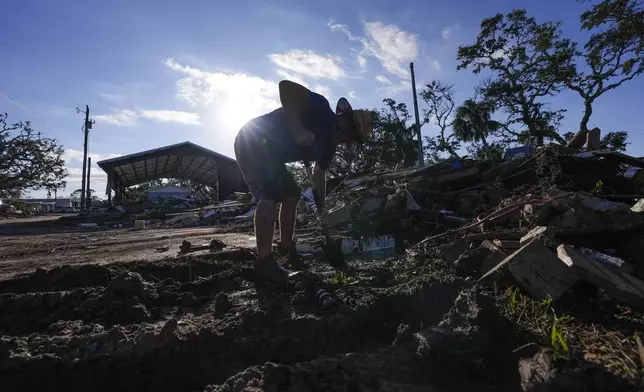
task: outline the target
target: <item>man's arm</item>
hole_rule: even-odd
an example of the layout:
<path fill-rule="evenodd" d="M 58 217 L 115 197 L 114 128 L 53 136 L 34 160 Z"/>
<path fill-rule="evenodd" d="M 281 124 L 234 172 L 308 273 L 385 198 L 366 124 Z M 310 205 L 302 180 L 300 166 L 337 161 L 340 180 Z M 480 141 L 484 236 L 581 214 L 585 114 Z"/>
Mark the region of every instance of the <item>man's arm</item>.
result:
<path fill-rule="evenodd" d="M 314 138 L 313 134 L 305 129 L 301 120 L 301 116 L 308 105 L 311 93 L 308 89 L 296 83 L 285 80 L 279 83 L 279 91 L 281 103 L 285 111 L 287 121 L 290 127 L 291 132 L 294 139 L 298 145 L 307 146 L 312 143 Z"/>
<path fill-rule="evenodd" d="M 325 170 L 321 168 L 317 163 L 313 170 L 313 188 L 317 191 L 319 202 L 318 208 L 323 212 L 325 208 L 326 188 L 326 174 Z"/>

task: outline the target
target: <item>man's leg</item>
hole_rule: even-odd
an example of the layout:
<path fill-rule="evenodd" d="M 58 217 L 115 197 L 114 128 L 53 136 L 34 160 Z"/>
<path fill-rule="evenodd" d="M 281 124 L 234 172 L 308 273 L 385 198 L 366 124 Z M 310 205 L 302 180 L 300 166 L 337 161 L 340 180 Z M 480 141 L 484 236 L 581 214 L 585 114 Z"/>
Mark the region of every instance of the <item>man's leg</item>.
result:
<path fill-rule="evenodd" d="M 292 198 L 288 198 L 283 200 L 282 200 L 279 217 L 280 221 L 280 241 L 283 248 L 290 249 L 293 243 L 293 237 L 298 199 Z"/>
<path fill-rule="evenodd" d="M 297 204 L 301 196 L 301 192 L 292 175 L 288 171 L 285 166 L 281 168 L 282 195 L 282 203 L 280 211 L 280 244 L 278 253 L 288 257 L 288 264 L 296 269 L 305 268 L 305 264 L 302 264 L 301 257 L 294 245 L 293 240 L 296 217 Z"/>
<path fill-rule="evenodd" d="M 276 201 L 265 199 L 261 199 L 258 203 L 255 212 L 254 221 L 258 256 L 260 260 L 270 256 L 272 252 L 272 244 L 276 215 Z M 280 224 L 283 230 L 282 222 Z M 280 216 L 280 223 L 281 221 L 281 214 Z"/>
<path fill-rule="evenodd" d="M 272 256 L 272 240 L 276 216 L 276 202 L 280 195 L 279 191 L 281 186 L 279 174 L 279 162 L 275 162 L 273 158 L 257 140 L 241 131 L 235 142 L 235 152 L 238 163 L 246 181 L 254 197 L 258 202 L 255 212 L 254 221 L 255 225 L 258 260 L 255 265 L 255 275 L 258 279 L 283 282 L 291 276 L 292 272 L 279 266 Z"/>

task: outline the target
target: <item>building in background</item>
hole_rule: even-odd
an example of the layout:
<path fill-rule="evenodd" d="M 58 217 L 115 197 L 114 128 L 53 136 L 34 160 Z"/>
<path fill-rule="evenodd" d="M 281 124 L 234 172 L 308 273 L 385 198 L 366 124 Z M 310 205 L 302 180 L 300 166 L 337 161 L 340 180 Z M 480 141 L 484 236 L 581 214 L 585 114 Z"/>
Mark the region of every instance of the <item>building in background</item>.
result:
<path fill-rule="evenodd" d="M 107 174 L 108 182 L 106 193 L 110 205 L 114 196 L 116 206 L 122 204 L 125 189 L 142 183 L 163 178 L 187 179 L 200 184 L 209 186 L 217 190 L 217 195 L 212 199 L 221 200 L 234 192 L 246 192 L 248 189 L 245 183 L 237 162 L 233 159 L 190 142 L 185 142 L 97 162 L 98 166 Z"/>

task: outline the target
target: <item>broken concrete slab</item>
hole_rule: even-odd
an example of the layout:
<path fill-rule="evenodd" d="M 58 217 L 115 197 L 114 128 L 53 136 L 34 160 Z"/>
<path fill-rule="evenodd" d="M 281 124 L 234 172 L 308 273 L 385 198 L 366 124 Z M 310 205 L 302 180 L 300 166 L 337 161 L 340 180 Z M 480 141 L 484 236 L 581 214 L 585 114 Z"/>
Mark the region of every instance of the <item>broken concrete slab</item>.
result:
<path fill-rule="evenodd" d="M 545 237 L 551 237 L 554 232 L 552 228 L 545 226 L 537 226 L 531 230 L 520 239 L 520 244 L 524 245 L 533 240 L 533 239 L 537 239 L 541 240 Z"/>
<path fill-rule="evenodd" d="M 600 262 L 596 261 L 584 254 L 579 250 L 569 245 L 562 244 L 557 249 L 558 258 L 562 261 L 564 265 L 574 270 L 576 274 L 584 280 L 589 282 L 603 289 L 613 298 L 633 306 L 644 307 L 644 281 L 605 265 Z"/>
<path fill-rule="evenodd" d="M 583 192 L 579 192 L 575 194 L 574 199 L 576 204 L 588 209 L 595 211 L 605 212 L 608 211 L 629 211 L 630 207 L 625 203 L 609 201 L 604 199 L 599 198 Z"/>
<path fill-rule="evenodd" d="M 480 246 L 488 249 L 488 253 L 486 257 L 483 261 L 481 265 L 480 270 L 481 276 L 484 275 L 501 262 L 506 256 L 507 258 L 507 253 L 501 249 L 492 242 L 485 240 Z M 501 278 L 500 273 L 495 275 L 490 276 L 491 281 L 499 281 Z"/>
<path fill-rule="evenodd" d="M 515 250 L 520 248 L 521 244 L 520 240 L 507 240 L 495 239 L 492 243 L 498 247 L 508 250 Z"/>
<path fill-rule="evenodd" d="M 447 244 L 439 246 L 435 250 L 438 257 L 439 257 L 448 263 L 452 264 L 465 252 L 470 248 L 470 244 L 467 240 L 463 239 L 459 239 Z"/>
<path fill-rule="evenodd" d="M 545 299 L 549 297 L 556 300 L 578 280 L 575 274 L 562 264 L 552 252 L 537 239 L 534 239 L 516 251 L 508 256 L 478 280 L 486 284 L 505 268 L 518 284 L 533 297 L 537 299 Z"/>
<path fill-rule="evenodd" d="M 371 212 L 380 209 L 383 204 L 385 200 L 384 198 L 375 197 L 371 198 L 370 198 L 365 201 L 362 207 L 362 211 L 365 212 Z"/>
<path fill-rule="evenodd" d="M 631 207 L 631 211 L 634 212 L 639 213 L 644 212 L 644 199 L 640 199 L 636 204 Z"/>
<path fill-rule="evenodd" d="M 348 207 L 342 205 L 329 210 L 326 217 L 328 226 L 331 227 L 339 225 L 346 222 L 350 219 L 350 211 Z"/>

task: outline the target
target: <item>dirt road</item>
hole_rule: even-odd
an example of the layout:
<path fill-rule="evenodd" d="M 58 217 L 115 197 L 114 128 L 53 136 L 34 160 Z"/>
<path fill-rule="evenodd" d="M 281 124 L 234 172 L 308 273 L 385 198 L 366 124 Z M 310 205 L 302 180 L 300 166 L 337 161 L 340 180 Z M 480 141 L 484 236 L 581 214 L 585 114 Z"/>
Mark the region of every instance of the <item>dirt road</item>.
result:
<path fill-rule="evenodd" d="M 119 262 L 146 261 L 168 259 L 178 256 L 179 246 L 184 239 L 196 244 L 209 243 L 213 238 L 218 238 L 231 247 L 244 248 L 254 248 L 254 237 L 241 233 L 220 233 L 212 228 L 158 229 L 137 230 L 129 229 L 101 230 L 89 229 L 59 229 L 48 227 L 38 227 L 39 223 L 45 222 L 50 219 L 34 219 L 2 224 L 1 229 L 5 235 L 0 238 L 0 279 L 19 273 L 32 271 L 38 268 L 47 268 L 84 263 L 106 264 Z M 13 235 L 6 235 L 12 232 L 12 227 L 19 227 L 19 232 L 28 232 L 31 234 Z M 207 253 L 207 251 L 202 251 L 195 254 Z"/>

